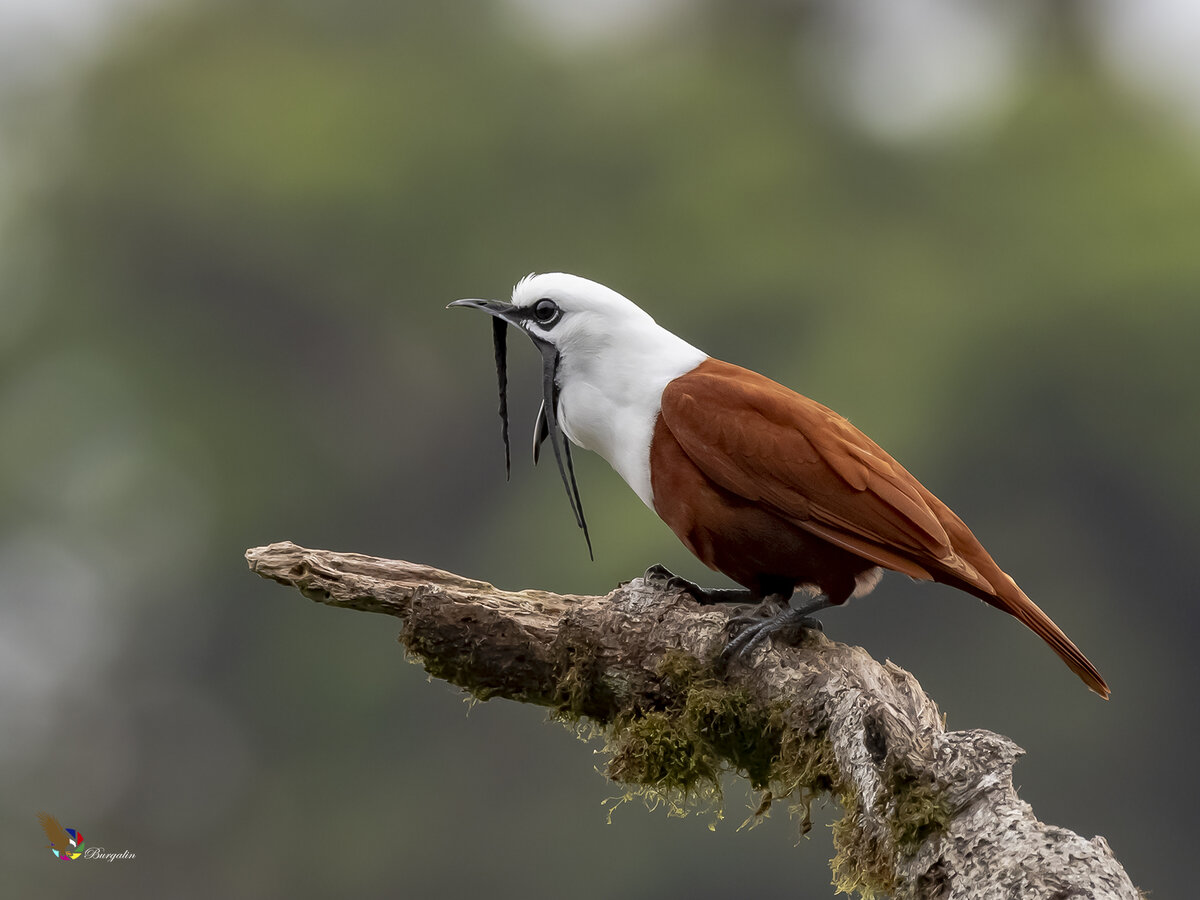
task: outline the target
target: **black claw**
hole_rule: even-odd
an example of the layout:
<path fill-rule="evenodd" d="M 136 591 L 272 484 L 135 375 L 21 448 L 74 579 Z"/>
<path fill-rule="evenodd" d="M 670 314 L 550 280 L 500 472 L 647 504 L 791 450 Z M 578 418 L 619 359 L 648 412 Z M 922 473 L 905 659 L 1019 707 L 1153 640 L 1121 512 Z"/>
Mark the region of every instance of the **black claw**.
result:
<path fill-rule="evenodd" d="M 712 602 L 707 600 L 708 591 L 696 584 L 673 573 L 662 564 L 655 564 L 648 568 L 644 575 L 644 580 L 662 582 L 667 589 L 680 591 L 686 593 L 699 603 Z"/>
<path fill-rule="evenodd" d="M 669 589 L 688 590 L 696 586 L 674 574 L 664 566 L 660 564 L 654 564 L 646 570 L 643 577 L 647 581 L 652 581 L 661 583 Z"/>
<path fill-rule="evenodd" d="M 734 616 L 727 621 L 726 626 L 732 638 L 738 636 L 744 629 L 757 626 L 769 621 L 782 612 L 780 608 L 767 603 L 761 603 L 748 607 L 748 611 Z"/>
<path fill-rule="evenodd" d="M 717 660 L 717 670 L 723 673 L 734 659 L 748 661 L 754 650 L 777 635 L 781 636 L 791 645 L 796 645 L 808 629 L 823 631 L 823 627 L 819 620 L 807 615 L 806 611 L 787 607 L 765 620 L 755 616 L 738 616 L 729 620 L 729 625 L 744 626 L 727 644 Z"/>
<path fill-rule="evenodd" d="M 722 672 L 726 671 L 731 662 L 735 659 L 746 660 L 760 644 L 770 636 L 767 626 L 768 622 L 760 622 L 743 629 L 729 641 L 719 657 L 717 663 L 717 671 Z"/>
<path fill-rule="evenodd" d="M 643 576 L 645 580 L 667 580 L 676 577 L 671 571 L 661 564 L 655 564 L 647 568 Z"/>

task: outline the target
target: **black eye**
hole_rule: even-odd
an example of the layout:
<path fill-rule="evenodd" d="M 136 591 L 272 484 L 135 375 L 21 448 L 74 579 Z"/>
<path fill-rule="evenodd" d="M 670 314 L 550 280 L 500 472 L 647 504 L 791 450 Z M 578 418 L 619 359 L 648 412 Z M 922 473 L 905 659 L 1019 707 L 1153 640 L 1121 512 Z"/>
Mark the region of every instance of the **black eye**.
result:
<path fill-rule="evenodd" d="M 556 320 L 560 313 L 560 309 L 554 301 L 547 298 L 544 298 L 537 301 L 533 307 L 533 317 L 539 324 L 546 325 L 550 324 Z"/>

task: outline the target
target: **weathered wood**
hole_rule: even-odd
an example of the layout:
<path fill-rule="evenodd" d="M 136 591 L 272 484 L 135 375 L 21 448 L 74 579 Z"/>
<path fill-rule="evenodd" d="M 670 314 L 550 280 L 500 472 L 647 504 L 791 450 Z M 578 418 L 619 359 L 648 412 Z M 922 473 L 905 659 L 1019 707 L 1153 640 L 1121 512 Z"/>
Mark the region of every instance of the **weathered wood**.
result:
<path fill-rule="evenodd" d="M 404 622 L 401 641 L 432 672 L 483 698 L 500 696 L 550 707 L 567 720 L 585 717 L 604 729 L 608 741 L 610 778 L 675 804 L 717 794 L 722 770 L 739 771 L 769 798 L 789 797 L 803 808 L 827 791 L 839 800 L 846 814 L 834 828 L 834 881 L 843 889 L 901 897 L 985 900 L 1081 898 L 1135 900 L 1140 896 L 1101 836 L 1090 840 L 1038 821 L 1013 788 L 1011 767 L 1023 751 L 1004 736 L 981 730 L 946 732 L 937 707 L 908 672 L 815 632 L 806 632 L 796 647 L 765 647 L 718 678 L 710 666 L 726 641 L 729 609 L 700 605 L 662 580 L 635 579 L 603 597 L 563 595 L 534 590 L 512 592 L 426 566 L 354 554 L 305 549 L 286 542 L 246 551 L 251 569 L 325 604 L 398 616 Z"/>

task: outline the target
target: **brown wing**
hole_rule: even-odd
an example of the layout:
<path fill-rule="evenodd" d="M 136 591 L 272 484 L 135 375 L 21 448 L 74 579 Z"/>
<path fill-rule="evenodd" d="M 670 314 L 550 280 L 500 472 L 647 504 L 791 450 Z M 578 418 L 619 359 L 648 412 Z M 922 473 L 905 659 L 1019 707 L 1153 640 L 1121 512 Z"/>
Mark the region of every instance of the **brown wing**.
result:
<path fill-rule="evenodd" d="M 764 504 L 792 523 L 882 565 L 923 580 L 945 572 L 989 591 L 992 586 L 957 550 L 950 534 L 966 527 L 882 449 L 842 417 L 822 405 L 749 370 L 710 359 L 695 370 L 671 382 L 663 393 L 661 414 L 668 428 L 696 465 L 719 486 L 749 500 Z"/>
<path fill-rule="evenodd" d="M 835 412 L 756 373 L 710 358 L 691 372 L 672 381 L 662 394 L 661 418 L 690 459 L 715 483 L 744 499 L 763 504 L 791 523 L 880 565 L 920 579 L 934 579 L 954 585 L 1015 616 L 1034 631 L 1096 692 L 1107 698 L 1109 689 L 1096 669 L 1044 612 L 1003 572 L 962 521 L 873 441 Z"/>
<path fill-rule="evenodd" d="M 54 816 L 41 812 L 38 817 L 44 832 L 52 847 L 57 850 L 64 852 L 70 850 L 71 846 L 70 836 Z"/>

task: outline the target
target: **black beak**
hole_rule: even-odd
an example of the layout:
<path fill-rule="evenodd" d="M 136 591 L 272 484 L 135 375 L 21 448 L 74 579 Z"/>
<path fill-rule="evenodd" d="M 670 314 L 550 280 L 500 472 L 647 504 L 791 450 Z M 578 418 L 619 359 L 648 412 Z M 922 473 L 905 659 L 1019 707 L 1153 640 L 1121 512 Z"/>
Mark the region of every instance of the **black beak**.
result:
<path fill-rule="evenodd" d="M 508 302 L 499 300 L 473 299 L 461 299 L 449 303 L 446 308 L 463 307 L 480 309 L 511 324 L 517 324 L 520 319 L 520 312 L 517 307 Z"/>
<path fill-rule="evenodd" d="M 493 317 L 493 335 L 499 392 L 499 412 L 502 422 L 502 434 L 505 451 L 506 480 L 510 472 L 511 463 L 507 401 L 506 340 L 506 326 L 512 324 L 528 335 L 543 357 L 543 403 L 535 425 L 534 442 L 534 463 L 538 458 L 540 445 L 546 438 L 550 439 L 556 462 L 578 526 L 583 531 L 590 558 L 595 560 L 574 474 L 569 441 L 565 440 L 557 416 L 559 388 L 557 381 L 559 355 L 553 344 L 532 334 L 520 326 L 522 311 L 510 303 L 496 300 L 466 299 L 452 302 L 447 307 L 466 307 L 480 309 Z"/>

